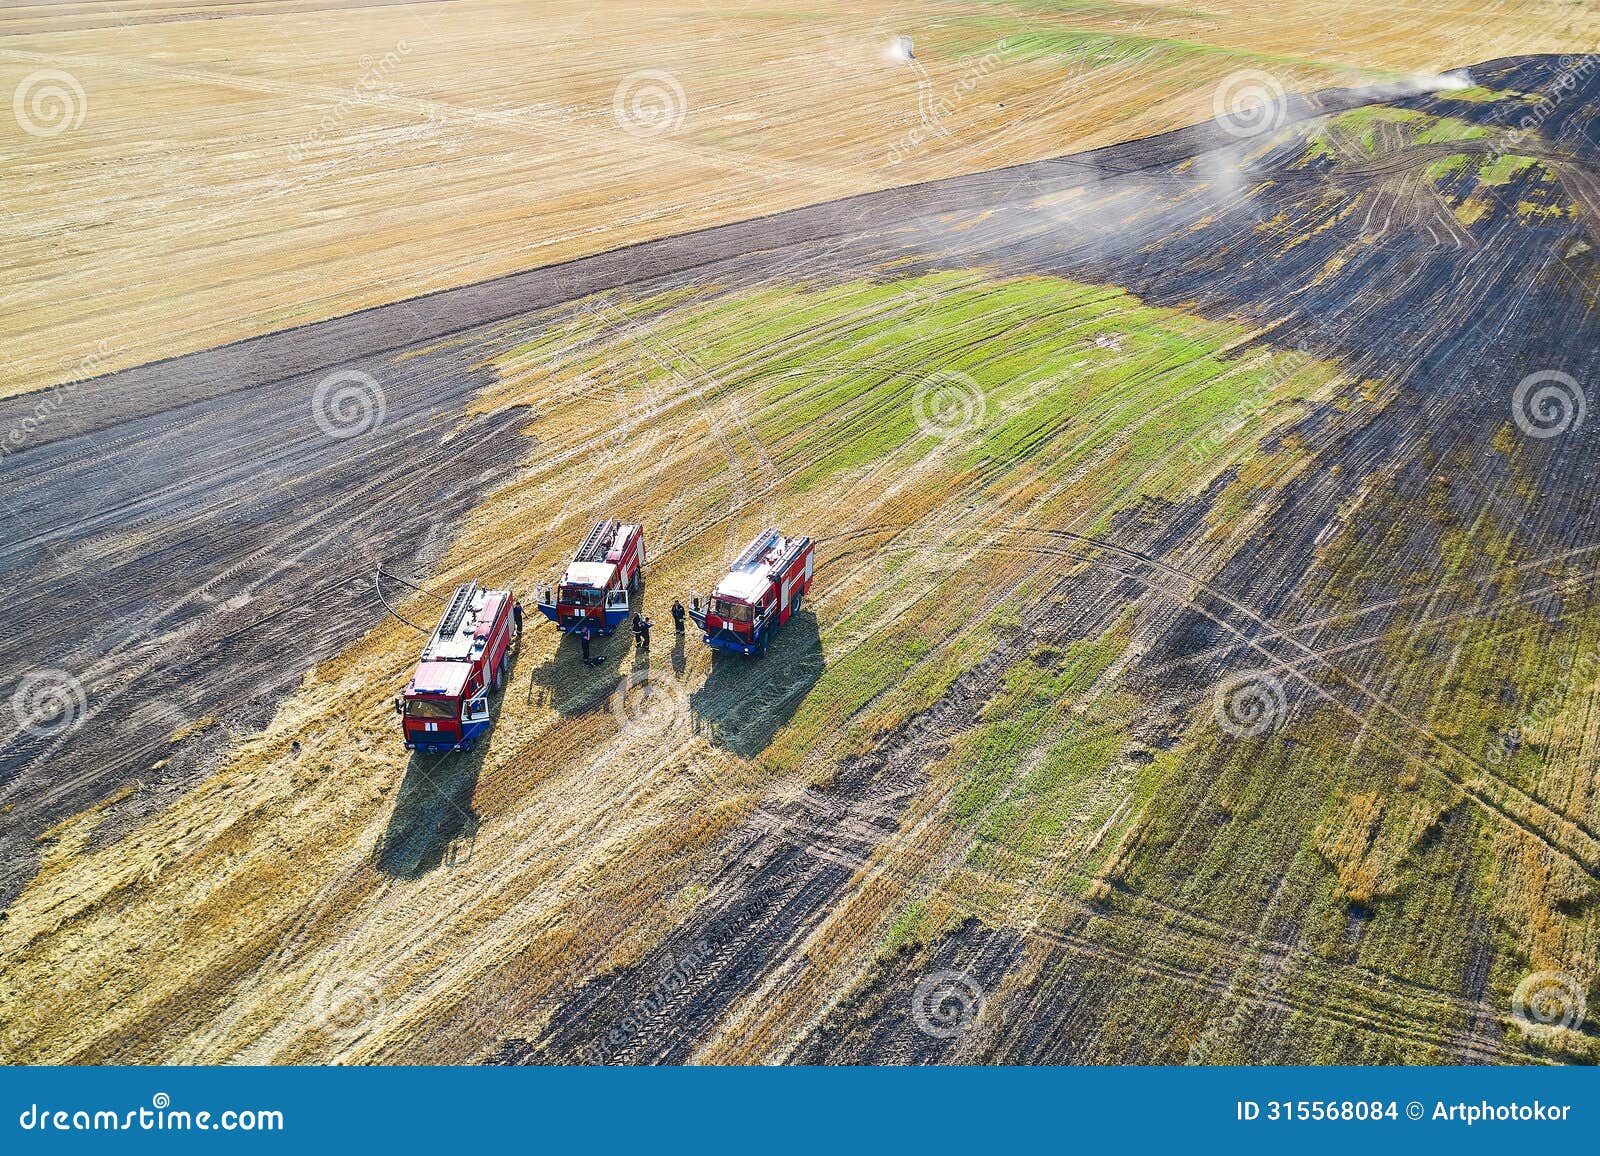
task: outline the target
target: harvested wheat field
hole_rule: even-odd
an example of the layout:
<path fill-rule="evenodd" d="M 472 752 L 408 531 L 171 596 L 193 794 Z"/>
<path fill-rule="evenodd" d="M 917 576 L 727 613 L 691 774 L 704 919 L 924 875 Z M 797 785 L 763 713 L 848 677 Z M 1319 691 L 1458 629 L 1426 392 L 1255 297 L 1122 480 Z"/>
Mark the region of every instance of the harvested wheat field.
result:
<path fill-rule="evenodd" d="M 17 389 L 51 379 L 48 354 L 121 319 L 134 336 L 94 368 L 120 370 L 0 402 L 0 422 L 27 435 L 0 460 L 17 725 L 0 750 L 0 1054 L 17 1063 L 1592 1063 L 1600 1059 L 1600 461 L 1586 390 L 1600 379 L 1600 57 L 1575 4 L 1431 12 L 1425 33 L 1388 10 L 1267 5 L 911 5 L 885 15 L 554 8 L 535 23 L 516 5 L 144 7 L 137 22 L 108 26 L 115 5 L 7 12 L 6 60 L 100 61 L 91 75 L 173 103 L 172 132 L 192 132 L 225 217 L 172 208 L 153 169 L 118 182 L 131 210 L 23 182 L 12 225 L 75 208 L 109 215 L 11 235 L 36 278 L 16 284 Z M 526 621 L 491 728 L 471 751 L 407 754 L 394 705 L 441 605 L 462 582 L 513 589 Z M 814 586 L 759 658 L 673 635 L 668 607 L 709 589 L 766 526 L 815 539 Z M 638 521 L 648 544 L 635 606 L 656 621 L 646 650 L 621 629 L 580 660 L 578 642 L 533 611 L 596 519 Z M 320 175 L 277 197 L 286 126 L 386 42 L 417 44 L 380 98 L 342 115 L 314 144 Z M 619 132 L 609 95 L 619 73 L 657 63 L 689 95 L 679 129 Z M 118 154 L 116 117 L 47 139 Z M 221 89 L 215 124 L 194 118 L 188 84 Z M 1213 107 L 1225 76 L 1244 71 L 1254 99 Z M 247 59 L 229 25 L 271 28 Z"/>
<path fill-rule="evenodd" d="M 1435 9 L 1425 23 L 1391 20 L 1392 6 L 1309 3 L 1098 4 L 900 3 L 874 8 L 832 0 L 809 6 L 494 0 L 377 4 L 332 0 L 106 2 L 0 6 L 0 77 L 24 128 L 0 138 L 6 175 L 0 253 L 6 268 L 2 395 L 123 368 L 630 243 L 866 191 L 1049 157 L 1172 129 L 1210 116 L 1224 77 L 1248 92 L 1261 69 L 1290 91 L 1389 79 L 1515 52 L 1567 52 L 1589 46 L 1591 8 L 1558 0 Z M 912 38 L 914 60 L 895 59 L 887 49 L 898 35 Z"/>

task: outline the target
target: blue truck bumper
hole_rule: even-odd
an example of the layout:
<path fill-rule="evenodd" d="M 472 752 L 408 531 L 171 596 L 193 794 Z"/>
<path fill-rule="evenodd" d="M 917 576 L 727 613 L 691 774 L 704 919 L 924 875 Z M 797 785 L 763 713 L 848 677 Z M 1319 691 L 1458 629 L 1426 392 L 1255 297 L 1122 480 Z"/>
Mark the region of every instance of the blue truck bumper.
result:
<path fill-rule="evenodd" d="M 729 653 L 752 655 L 759 653 L 765 631 L 756 633 L 748 643 L 737 635 L 724 629 L 720 629 L 714 633 L 707 630 L 705 615 L 691 610 L 688 616 L 702 633 L 704 643 L 714 649 Z"/>
<path fill-rule="evenodd" d="M 630 611 L 606 611 L 603 619 L 589 618 L 568 618 L 564 620 L 559 617 L 556 608 L 541 604 L 538 609 L 563 632 L 576 635 L 580 633 L 586 623 L 598 634 L 608 635 L 630 618 Z"/>
<path fill-rule="evenodd" d="M 714 649 L 726 652 L 747 655 L 753 655 L 758 651 L 758 642 L 746 643 L 739 639 L 720 635 L 714 636 L 705 634 L 704 639 L 706 644 Z"/>
<path fill-rule="evenodd" d="M 461 737 L 459 741 L 452 736 L 442 736 L 439 740 L 423 739 L 405 742 L 405 748 L 409 751 L 440 754 L 467 750 L 491 728 L 491 720 L 466 724 L 463 728 Z"/>

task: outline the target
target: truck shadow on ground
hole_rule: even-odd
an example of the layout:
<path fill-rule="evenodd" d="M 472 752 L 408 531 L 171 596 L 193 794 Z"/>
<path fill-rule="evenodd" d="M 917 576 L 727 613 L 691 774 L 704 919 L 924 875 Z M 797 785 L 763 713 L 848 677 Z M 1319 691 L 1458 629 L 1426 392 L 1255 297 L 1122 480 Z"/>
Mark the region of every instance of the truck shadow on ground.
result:
<path fill-rule="evenodd" d="M 416 879 L 442 866 L 458 867 L 472 860 L 480 819 L 472 803 L 485 756 L 498 728 L 493 727 L 478 738 L 471 752 L 431 753 L 412 752 L 387 826 L 372 852 L 373 865 L 393 878 Z M 491 712 L 497 723 L 507 705 L 506 700 L 516 694 L 517 677 L 514 668 L 503 689 L 490 697 Z"/>
<path fill-rule="evenodd" d="M 397 795 L 390 821 L 373 852 L 373 864 L 385 874 L 402 879 L 416 879 L 444 865 L 457 866 L 471 860 L 480 818 L 472 805 L 488 739 L 486 735 L 471 752 L 439 754 L 413 752 Z"/>
<path fill-rule="evenodd" d="M 791 719 L 826 667 L 815 615 L 805 610 L 794 615 L 773 637 L 764 658 L 719 653 L 714 654 L 711 672 L 704 684 L 689 696 L 693 714 L 706 725 L 714 742 L 740 757 L 752 758 L 768 746 L 777 730 Z M 701 645 L 698 634 L 691 634 L 687 645 Z"/>

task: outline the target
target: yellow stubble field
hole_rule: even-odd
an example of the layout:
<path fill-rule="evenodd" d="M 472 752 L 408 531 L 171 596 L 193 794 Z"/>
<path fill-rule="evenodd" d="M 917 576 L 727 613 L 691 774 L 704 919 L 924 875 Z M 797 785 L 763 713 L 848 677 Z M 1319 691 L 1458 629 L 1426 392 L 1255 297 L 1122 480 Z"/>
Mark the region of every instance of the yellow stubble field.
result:
<path fill-rule="evenodd" d="M 1272 3 L 895 3 L 586 3 L 567 0 L 373 4 L 272 0 L 264 3 L 89 3 L 0 5 L 0 81 L 13 100 L 0 140 L 0 262 L 7 271 L 0 314 L 0 395 L 18 393 L 634 242 L 865 191 L 1058 155 L 1174 127 L 1210 116 L 1221 84 L 1226 97 L 1354 83 L 1517 53 L 1584 49 L 1586 6 L 1548 0 L 1484 5 Z M 890 51 L 899 36 L 911 38 L 912 58 Z"/>

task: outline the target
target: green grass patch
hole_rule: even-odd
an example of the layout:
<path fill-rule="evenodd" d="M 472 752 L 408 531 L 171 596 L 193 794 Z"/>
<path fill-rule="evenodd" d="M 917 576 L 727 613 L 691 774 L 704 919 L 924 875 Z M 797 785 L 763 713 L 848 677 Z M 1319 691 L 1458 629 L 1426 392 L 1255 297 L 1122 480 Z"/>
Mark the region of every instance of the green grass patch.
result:
<path fill-rule="evenodd" d="M 1471 166 L 1475 158 L 1467 154 L 1452 154 L 1430 164 L 1425 171 L 1429 179 L 1436 183 L 1443 183 L 1455 175 L 1464 171 Z"/>
<path fill-rule="evenodd" d="M 1370 155 L 1379 155 L 1381 134 L 1395 133 L 1408 145 L 1448 142 L 1486 138 L 1489 134 L 1489 129 L 1457 118 L 1436 116 L 1419 110 L 1375 104 L 1352 109 L 1333 118 L 1328 123 L 1328 128 L 1359 144 Z"/>
<path fill-rule="evenodd" d="M 1480 184 L 1492 186 L 1506 185 L 1531 168 L 1539 164 L 1537 158 L 1516 154 L 1503 154 L 1482 166 L 1478 176 Z"/>

